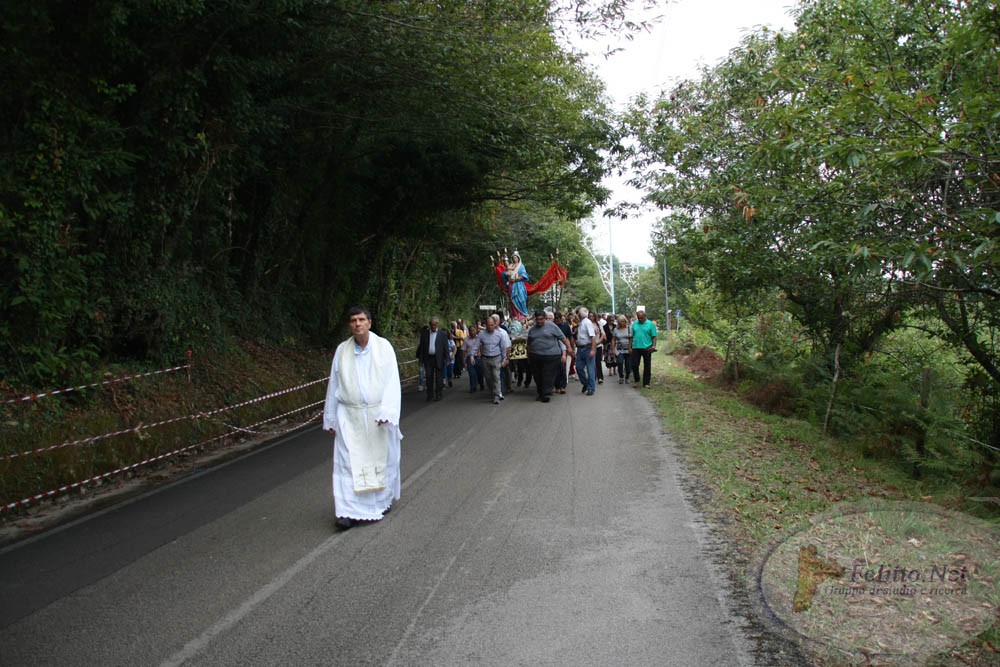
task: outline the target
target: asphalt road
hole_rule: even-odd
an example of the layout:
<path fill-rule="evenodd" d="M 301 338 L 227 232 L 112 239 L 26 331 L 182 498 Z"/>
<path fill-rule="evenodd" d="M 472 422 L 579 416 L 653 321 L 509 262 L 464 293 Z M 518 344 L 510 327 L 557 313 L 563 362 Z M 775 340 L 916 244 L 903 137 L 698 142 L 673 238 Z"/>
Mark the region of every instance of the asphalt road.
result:
<path fill-rule="evenodd" d="M 334 528 L 330 484 L 332 440 L 317 428 L 282 440 L 228 463 L 0 551 L 0 665 L 26 665 L 574 665 L 736 666 L 753 664 L 752 649 L 739 618 L 733 615 L 725 581 L 706 554 L 704 525 L 684 498 L 677 481 L 683 473 L 653 410 L 638 390 L 612 382 L 599 387 L 595 397 L 582 396 L 577 383 L 547 405 L 533 401 L 534 391 L 517 390 L 497 407 L 482 393 L 468 394 L 464 377 L 440 402 L 426 403 L 414 392 L 403 398 L 403 496 L 383 522 L 340 533 Z"/>

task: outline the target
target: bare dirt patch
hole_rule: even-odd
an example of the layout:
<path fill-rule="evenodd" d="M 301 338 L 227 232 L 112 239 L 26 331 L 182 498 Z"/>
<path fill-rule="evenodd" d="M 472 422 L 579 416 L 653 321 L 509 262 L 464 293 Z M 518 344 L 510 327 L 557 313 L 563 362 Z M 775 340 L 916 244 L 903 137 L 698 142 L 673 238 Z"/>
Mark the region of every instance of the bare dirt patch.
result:
<path fill-rule="evenodd" d="M 724 368 L 725 362 L 724 358 L 710 348 L 705 346 L 694 349 L 691 353 L 681 356 L 681 363 L 700 379 L 713 379 L 721 375 Z"/>
<path fill-rule="evenodd" d="M 767 383 L 755 389 L 745 397 L 752 404 L 768 413 L 788 416 L 792 414 L 794 407 L 795 391 L 791 384 L 785 380 L 779 379 Z"/>

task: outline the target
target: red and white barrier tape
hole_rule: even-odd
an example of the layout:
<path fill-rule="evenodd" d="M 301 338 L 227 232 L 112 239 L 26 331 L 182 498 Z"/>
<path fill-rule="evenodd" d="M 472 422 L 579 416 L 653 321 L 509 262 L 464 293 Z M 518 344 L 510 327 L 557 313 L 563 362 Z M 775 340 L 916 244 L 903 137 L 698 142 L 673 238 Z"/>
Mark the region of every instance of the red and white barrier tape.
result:
<path fill-rule="evenodd" d="M 154 462 L 162 460 L 231 436 L 232 435 L 228 433 L 214 437 L 200 443 L 175 450 L 171 452 L 146 459 L 137 463 L 132 464 L 76 482 L 8 504 L 0 506 L 0 512 L 5 512 L 54 496 L 115 475 L 123 473 Z M 316 419 L 322 413 L 318 413 L 294 428 L 298 428 Z"/>
<path fill-rule="evenodd" d="M 84 444 L 126 433 L 141 431 L 188 419 L 202 418 L 290 393 L 329 380 L 328 376 L 313 381 L 236 404 L 220 408 L 207 412 L 178 417 L 147 425 L 139 425 L 132 428 L 48 447 L 2 456 L 0 460 L 8 460 L 71 446 Z M 0 514 L 105 479 L 133 470 L 148 464 L 163 460 L 232 436 L 232 433 L 226 433 L 192 445 L 188 446 L 76 482 L 8 504 L 0 506 Z M 10 403 L 38 398 L 130 379 L 185 369 L 191 365 L 185 365 L 144 374 L 119 378 L 100 383 L 29 396 L 5 402 Z M 250 430 L 268 422 L 323 404 L 325 400 L 316 402 L 271 418 L 258 422 L 247 427 L 238 427 L 222 423 L 232 430 L 253 434 L 258 434 Z M 322 416 L 321 410 L 299 424 L 279 432 L 269 432 L 269 435 L 278 435 L 296 430 Z M 406 378 L 404 382 L 416 378 Z"/>
<path fill-rule="evenodd" d="M 218 423 L 234 431 L 254 435 L 258 435 L 262 432 L 251 430 L 269 422 L 275 421 L 284 417 L 324 404 L 326 400 L 322 400 L 296 409 L 258 422 L 245 427 L 236 426 L 222 421 L 214 420 Z M 280 435 L 300 427 L 296 426 L 290 429 L 281 431 L 269 431 L 267 435 Z M 320 411 L 306 422 L 310 421 L 323 414 Z"/>
<path fill-rule="evenodd" d="M 147 425 L 142 424 L 126 429 L 54 445 L 1 456 L 0 461 L 5 461 L 73 446 L 78 446 L 129 433 L 135 433 L 186 420 L 206 418 L 219 413 L 256 403 L 293 392 L 329 380 L 325 377 L 316 380 L 229 406 L 226 406 L 209 411 L 178 417 L 171 418 Z"/>
<path fill-rule="evenodd" d="M 5 404 L 9 404 L 41 399 L 42 398 L 65 393 L 102 386 L 135 379 L 191 368 L 190 364 L 144 373 L 118 377 L 113 379 L 95 383 L 51 391 L 34 394 L 30 394 L 16 399 L 9 399 L 2 402 Z"/>

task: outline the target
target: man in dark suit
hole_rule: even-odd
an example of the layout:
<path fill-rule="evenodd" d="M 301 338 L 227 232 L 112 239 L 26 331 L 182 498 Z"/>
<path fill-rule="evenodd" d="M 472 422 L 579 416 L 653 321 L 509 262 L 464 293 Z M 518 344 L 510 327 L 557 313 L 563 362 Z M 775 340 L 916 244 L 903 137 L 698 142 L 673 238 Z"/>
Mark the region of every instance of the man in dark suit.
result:
<path fill-rule="evenodd" d="M 429 322 L 429 327 L 422 332 L 416 352 L 416 357 L 425 369 L 425 379 L 427 395 L 426 401 L 441 400 L 443 396 L 443 375 L 445 367 L 450 362 L 450 356 L 448 348 L 448 332 L 439 329 L 439 321 L 438 317 L 432 317 Z"/>

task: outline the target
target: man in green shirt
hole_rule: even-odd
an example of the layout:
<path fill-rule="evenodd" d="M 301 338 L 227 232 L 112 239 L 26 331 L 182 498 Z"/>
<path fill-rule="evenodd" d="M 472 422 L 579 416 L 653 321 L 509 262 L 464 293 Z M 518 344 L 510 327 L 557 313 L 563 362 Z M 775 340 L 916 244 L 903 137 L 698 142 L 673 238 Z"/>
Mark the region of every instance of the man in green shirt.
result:
<path fill-rule="evenodd" d="M 630 344 L 630 353 L 631 369 L 634 375 L 634 386 L 639 388 L 639 360 L 643 359 L 642 388 L 648 387 L 651 379 L 651 363 L 652 353 L 656 351 L 656 342 L 657 330 L 655 324 L 646 318 L 645 309 L 639 309 L 636 314 L 637 320 L 631 324 L 632 334 Z"/>

